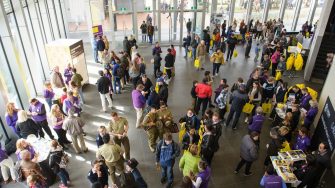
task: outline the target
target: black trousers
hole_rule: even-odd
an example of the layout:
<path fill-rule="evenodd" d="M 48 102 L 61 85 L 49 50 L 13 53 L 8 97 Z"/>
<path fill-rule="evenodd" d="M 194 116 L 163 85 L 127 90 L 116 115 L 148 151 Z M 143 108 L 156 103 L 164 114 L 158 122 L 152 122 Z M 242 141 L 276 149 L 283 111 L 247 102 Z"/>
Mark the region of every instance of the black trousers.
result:
<path fill-rule="evenodd" d="M 67 144 L 71 142 L 67 140 L 66 135 L 66 131 L 63 129 L 54 129 L 54 130 L 56 133 L 58 137 L 58 141 L 61 146 L 64 147 L 66 143 Z"/>
<path fill-rule="evenodd" d="M 172 77 L 172 69 L 166 69 L 166 72 L 169 79 Z"/>
<path fill-rule="evenodd" d="M 276 72 L 278 64 L 279 63 L 272 63 L 272 76 L 275 77 Z"/>
<path fill-rule="evenodd" d="M 214 152 L 207 151 L 205 148 L 205 152 L 201 153 L 201 157 L 203 161 L 204 160 L 210 167 L 214 154 Z"/>
<path fill-rule="evenodd" d="M 232 108 L 231 108 L 228 116 L 226 121 L 226 125 L 229 126 L 229 124 L 233 117 L 232 129 L 233 128 L 235 128 L 242 112 L 242 110 L 238 110 L 238 111 Z"/>
<path fill-rule="evenodd" d="M 212 72 L 213 76 L 214 76 L 214 75 L 219 73 L 219 71 L 221 64 L 219 63 L 213 63 L 213 74 Z"/>
<path fill-rule="evenodd" d="M 232 48 L 228 47 L 227 58 L 226 57 L 227 60 L 232 58 L 233 53 L 234 49 L 235 48 Z"/>
<path fill-rule="evenodd" d="M 245 56 L 249 56 L 251 48 L 251 44 L 250 47 L 248 44 L 245 51 Z"/>
<path fill-rule="evenodd" d="M 44 133 L 42 129 L 44 129 L 44 130 L 48 135 L 50 138 L 50 139 L 54 139 L 54 137 L 48 125 L 48 124 L 47 120 L 42 120 L 44 121 L 37 122 L 35 123 L 39 125 L 40 129 L 39 133 L 40 137 L 44 138 Z"/>
<path fill-rule="evenodd" d="M 202 115 L 204 114 L 207 108 L 209 100 L 208 98 L 198 98 L 196 105 L 195 111 L 197 115 L 199 112 L 202 104 Z"/>
<path fill-rule="evenodd" d="M 219 109 L 219 113 L 221 121 L 222 120 L 224 120 L 224 117 L 227 110 L 226 107 L 222 109 Z"/>
<path fill-rule="evenodd" d="M 156 79 L 157 77 L 157 73 L 160 72 L 160 67 L 158 66 L 154 66 L 154 75 Z"/>
<path fill-rule="evenodd" d="M 250 170 L 252 163 L 252 162 L 244 160 L 246 159 L 241 158 L 241 160 L 238 164 L 235 170 L 235 171 L 239 171 L 246 163 L 245 172 L 245 174 L 250 174 Z"/>

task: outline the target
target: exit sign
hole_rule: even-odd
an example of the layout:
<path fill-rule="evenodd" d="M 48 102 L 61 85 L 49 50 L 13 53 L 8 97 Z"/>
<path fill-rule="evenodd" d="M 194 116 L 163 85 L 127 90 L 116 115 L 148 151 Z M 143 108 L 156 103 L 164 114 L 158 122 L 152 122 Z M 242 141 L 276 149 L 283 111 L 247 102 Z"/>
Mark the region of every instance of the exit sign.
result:
<path fill-rule="evenodd" d="M 146 11 L 150 11 L 150 7 L 145 7 L 144 10 Z"/>
<path fill-rule="evenodd" d="M 126 11 L 126 8 L 120 8 L 120 11 Z"/>

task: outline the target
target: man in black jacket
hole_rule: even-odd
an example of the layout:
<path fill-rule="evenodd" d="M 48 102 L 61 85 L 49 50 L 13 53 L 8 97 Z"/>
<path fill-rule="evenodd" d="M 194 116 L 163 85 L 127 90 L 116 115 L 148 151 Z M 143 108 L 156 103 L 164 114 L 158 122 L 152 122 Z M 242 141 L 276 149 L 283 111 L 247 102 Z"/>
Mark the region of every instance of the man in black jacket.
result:
<path fill-rule="evenodd" d="M 237 40 L 235 36 L 232 34 L 232 35 L 228 40 L 227 42 L 228 46 L 228 50 L 227 56 L 226 58 L 228 62 L 229 58 L 231 60 L 233 53 L 233 52 L 235 48 L 236 43 L 237 45 Z"/>
<path fill-rule="evenodd" d="M 127 52 L 128 55 L 132 54 L 130 53 L 131 49 L 130 42 L 129 44 L 128 37 L 124 37 L 126 38 L 123 40 L 123 49 L 126 53 Z"/>
<path fill-rule="evenodd" d="M 99 36 L 98 39 L 97 43 L 97 47 L 98 53 L 99 61 L 102 62 L 102 59 L 105 48 L 105 44 L 102 39 L 102 36 Z"/>
<path fill-rule="evenodd" d="M 171 49 L 169 48 L 167 49 L 168 53 L 165 57 L 165 66 L 166 72 L 168 76 L 169 80 L 171 78 L 172 74 L 172 70 L 174 66 L 174 58 L 172 54 L 171 53 Z"/>
<path fill-rule="evenodd" d="M 232 95 L 231 100 L 231 107 L 230 112 L 227 118 L 226 122 L 226 126 L 229 126 L 230 122 L 232 119 L 235 114 L 232 125 L 232 129 L 235 130 L 237 129 L 236 126 L 243 109 L 243 106 L 247 103 L 248 99 L 248 95 L 246 93 L 246 89 L 244 84 L 241 84 L 238 90 L 235 90 Z"/>
<path fill-rule="evenodd" d="M 103 71 L 100 70 L 99 72 L 100 78 L 98 79 L 96 84 L 97 84 L 98 89 L 102 105 L 102 110 L 100 111 L 106 112 L 106 103 L 105 99 L 106 97 L 109 104 L 109 108 L 112 108 L 112 101 L 110 95 L 110 90 L 111 82 L 108 78 L 103 75 Z"/>

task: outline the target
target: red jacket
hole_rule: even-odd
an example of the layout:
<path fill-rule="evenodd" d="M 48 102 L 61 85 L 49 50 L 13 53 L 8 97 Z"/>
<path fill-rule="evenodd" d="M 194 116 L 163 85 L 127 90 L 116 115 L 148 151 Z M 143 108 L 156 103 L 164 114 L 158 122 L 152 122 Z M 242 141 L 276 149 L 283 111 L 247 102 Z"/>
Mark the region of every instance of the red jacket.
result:
<path fill-rule="evenodd" d="M 212 95 L 212 87 L 204 83 L 201 83 L 197 84 L 197 85 L 195 89 L 196 94 L 198 98 L 210 98 Z"/>

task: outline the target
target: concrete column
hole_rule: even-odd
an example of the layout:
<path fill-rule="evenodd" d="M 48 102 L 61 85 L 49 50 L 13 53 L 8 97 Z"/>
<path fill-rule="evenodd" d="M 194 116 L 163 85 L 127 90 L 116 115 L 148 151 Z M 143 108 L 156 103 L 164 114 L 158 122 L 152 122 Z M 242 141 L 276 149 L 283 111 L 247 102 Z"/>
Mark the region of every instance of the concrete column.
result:
<path fill-rule="evenodd" d="M 313 0 L 311 4 L 309 5 L 311 6 L 308 18 L 309 23 L 311 23 L 313 20 L 315 13 L 318 3 L 318 0 Z"/>
<path fill-rule="evenodd" d="M 90 3 L 90 0 L 84 0 L 85 8 L 85 13 L 86 19 L 88 30 L 89 38 L 92 39 L 93 37 L 92 27 L 93 25 L 92 15 Z"/>
<path fill-rule="evenodd" d="M 111 44 L 110 48 L 113 49 L 117 48 L 116 47 L 115 36 L 115 29 L 114 25 L 115 27 L 114 17 L 113 4 L 113 0 L 108 0 L 108 4 L 109 18 L 111 25 L 111 39 L 110 46 Z"/>
<path fill-rule="evenodd" d="M 230 26 L 233 21 L 234 13 L 235 6 L 236 0 L 231 0 L 230 8 L 229 15 L 229 19 L 227 24 L 227 28 Z"/>
<path fill-rule="evenodd" d="M 196 31 L 196 27 L 197 13 L 198 6 L 197 5 L 197 0 L 193 0 L 193 7 L 196 7 L 196 10 L 195 8 L 193 15 L 194 13 L 194 18 L 192 22 L 192 29 L 191 33 Z"/>
<path fill-rule="evenodd" d="M 206 11 L 208 4 L 208 0 L 204 0 L 201 2 L 205 3 L 202 5 L 202 11 L 201 26 L 201 31 L 206 27 L 205 24 Z"/>
<path fill-rule="evenodd" d="M 292 26 L 292 30 L 295 31 L 296 29 L 297 24 L 299 17 L 301 9 L 302 4 L 302 0 L 298 0 L 294 15 L 293 25 Z"/>
<path fill-rule="evenodd" d="M 2 47 L 4 51 L 6 57 L 9 63 L 8 68 L 13 78 L 13 82 L 15 83 L 15 88 L 19 97 L 21 104 L 23 108 L 27 108 L 29 103 L 29 99 L 34 96 L 35 96 L 36 92 L 31 94 L 30 89 L 34 90 L 28 85 L 32 85 L 32 78 L 30 74 L 25 72 L 23 68 L 26 68 L 27 64 L 24 57 L 22 57 L 22 53 L 16 53 L 21 51 L 20 50 L 16 43 L 8 22 L 8 17 L 5 11 L 3 1 L 0 1 L 0 34 L 3 46 Z M 1 66 L 5 66 L 5 62 L 1 62 Z M 4 67 L 0 68 L 4 70 Z"/>
<path fill-rule="evenodd" d="M 271 0 L 266 0 L 266 5 L 265 3 L 264 11 L 262 19 L 263 24 L 266 20 L 267 20 L 270 7 L 270 1 L 273 1 Z"/>
<path fill-rule="evenodd" d="M 279 17 L 282 21 L 283 19 L 286 8 L 287 2 L 287 0 L 281 0 L 281 1 L 280 5 L 281 4 L 280 8 Z"/>
<path fill-rule="evenodd" d="M 178 2 L 177 0 L 173 0 L 173 6 L 175 11 L 173 13 L 173 31 L 172 29 L 173 34 L 172 41 L 178 40 L 176 39 L 177 37 L 177 25 L 179 20 L 178 19 L 178 13 L 179 13 L 177 8 L 178 6 Z"/>
<path fill-rule="evenodd" d="M 183 31 L 184 27 L 183 29 L 184 25 L 183 27 L 184 23 L 183 25 L 184 21 L 183 18 L 184 10 L 185 6 L 184 8 L 184 0 L 181 0 L 181 4 L 182 6 L 180 8 L 180 14 L 179 18 L 180 24 L 180 32 L 179 43 L 182 47 L 183 40 L 182 40 L 184 36 L 183 35 Z"/>
<path fill-rule="evenodd" d="M 253 4 L 252 1 L 248 1 L 247 12 L 245 19 L 245 23 L 248 24 L 251 17 L 252 8 Z"/>
<path fill-rule="evenodd" d="M 156 25 L 157 22 L 156 21 L 157 14 L 156 16 L 157 12 L 157 7 L 156 9 L 157 5 L 157 0 L 153 0 L 153 4 L 152 8 L 153 12 L 153 23 L 151 23 Z"/>
<path fill-rule="evenodd" d="M 158 24 L 157 22 L 158 32 L 158 39 L 155 39 L 159 42 L 161 42 L 161 10 L 162 9 L 158 8 L 158 13 L 157 20 Z M 159 8 L 161 4 L 161 0 L 158 0 L 158 6 Z"/>
<path fill-rule="evenodd" d="M 316 59 L 321 45 L 322 39 L 324 35 L 327 25 L 328 20 L 330 17 L 331 10 L 333 5 L 334 1 L 325 1 L 321 12 L 320 19 L 318 23 L 317 29 L 314 35 L 309 54 L 306 64 L 304 72 L 304 79 L 308 81 L 310 80 L 315 64 Z M 328 73 L 328 77 L 333 75 Z"/>
<path fill-rule="evenodd" d="M 132 13 L 133 11 L 132 15 L 133 29 L 132 29 L 136 40 L 138 41 L 138 31 L 137 16 L 137 9 L 136 2 L 137 4 L 136 0 L 133 0 L 131 1 L 132 5 Z"/>
<path fill-rule="evenodd" d="M 211 14 L 216 13 L 217 13 L 217 0 L 212 0 L 211 7 Z"/>

